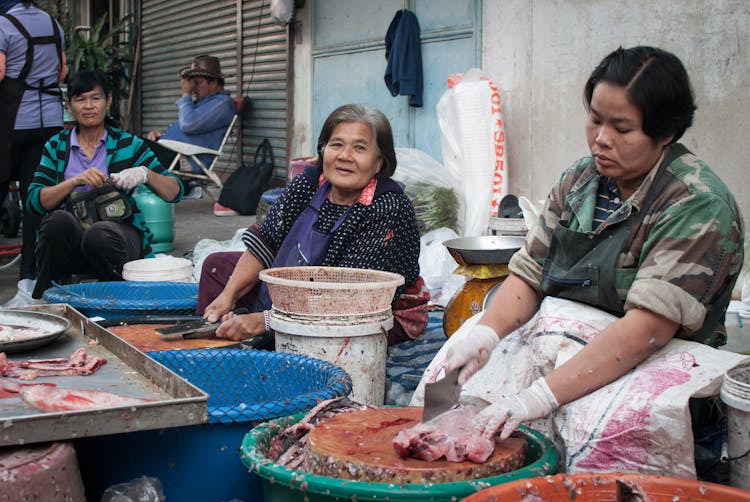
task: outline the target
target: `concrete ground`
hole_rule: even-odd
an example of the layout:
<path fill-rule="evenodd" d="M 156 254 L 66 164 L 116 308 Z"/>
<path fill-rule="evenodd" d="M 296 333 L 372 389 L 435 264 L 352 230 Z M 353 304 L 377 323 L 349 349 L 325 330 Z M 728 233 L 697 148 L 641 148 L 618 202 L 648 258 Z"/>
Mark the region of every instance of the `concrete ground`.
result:
<path fill-rule="evenodd" d="M 178 257 L 182 257 L 191 252 L 201 239 L 211 239 L 221 241 L 231 239 L 238 228 L 245 228 L 255 222 L 255 216 L 226 216 L 218 217 L 213 214 L 213 200 L 204 192 L 203 198 L 199 199 L 184 200 L 175 205 L 175 236 L 173 242 L 173 250 L 167 254 Z M 19 276 L 19 265 L 3 266 L 7 261 L 5 257 L 0 257 L 0 305 L 3 305 L 16 295 Z M 20 243 L 20 231 L 18 238 L 12 238 L 0 237 L 0 245 Z"/>

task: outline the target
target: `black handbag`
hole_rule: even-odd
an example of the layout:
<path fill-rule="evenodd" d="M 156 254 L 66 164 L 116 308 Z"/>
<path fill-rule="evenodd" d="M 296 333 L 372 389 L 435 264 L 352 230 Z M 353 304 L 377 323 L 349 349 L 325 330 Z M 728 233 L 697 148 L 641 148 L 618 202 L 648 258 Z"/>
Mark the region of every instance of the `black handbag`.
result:
<path fill-rule="evenodd" d="M 218 199 L 219 204 L 232 209 L 243 215 L 255 215 L 262 194 L 268 187 L 274 168 L 274 157 L 270 141 L 266 137 L 258 147 L 255 154 L 252 166 L 243 165 L 230 175 L 224 184 Z"/>

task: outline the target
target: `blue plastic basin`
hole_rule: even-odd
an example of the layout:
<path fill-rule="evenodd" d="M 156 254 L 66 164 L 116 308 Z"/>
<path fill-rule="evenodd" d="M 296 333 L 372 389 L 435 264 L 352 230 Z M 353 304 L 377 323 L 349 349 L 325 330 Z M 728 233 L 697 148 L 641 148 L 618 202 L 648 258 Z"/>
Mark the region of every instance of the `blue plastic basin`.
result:
<path fill-rule="evenodd" d="M 162 483 L 167 500 L 185 501 L 222 500 L 262 501 L 261 479 L 250 473 L 240 458 L 240 447 L 244 436 L 256 425 L 268 419 L 306 411 L 322 400 L 347 395 L 351 389 L 351 379 L 342 369 L 329 363 L 308 357 L 283 353 L 238 349 L 202 349 L 156 352 L 147 354 L 208 393 L 208 424 L 81 439 L 76 447 L 88 500 L 100 500 L 102 492 L 109 486 L 129 481 L 144 475 L 158 478 Z"/>
<path fill-rule="evenodd" d="M 87 317 L 97 316 L 107 319 L 118 317 L 139 316 L 151 314 L 193 314 L 197 305 L 198 284 L 179 282 L 139 282 L 115 281 L 74 284 L 49 288 L 43 295 L 44 302 L 51 304 L 68 304 Z"/>

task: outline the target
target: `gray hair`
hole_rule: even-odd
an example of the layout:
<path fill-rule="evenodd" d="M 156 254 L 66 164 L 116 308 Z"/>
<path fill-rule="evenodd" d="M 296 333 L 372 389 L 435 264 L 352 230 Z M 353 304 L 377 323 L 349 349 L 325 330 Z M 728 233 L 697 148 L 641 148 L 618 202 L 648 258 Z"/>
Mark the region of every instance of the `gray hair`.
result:
<path fill-rule="evenodd" d="M 358 104 L 347 104 L 339 107 L 330 114 L 323 125 L 319 136 L 317 149 L 319 158 L 322 166 L 323 152 L 336 126 L 344 122 L 358 122 L 367 125 L 370 129 L 375 140 L 379 156 L 383 163 L 381 169 L 375 177 L 382 178 L 390 178 L 395 171 L 397 164 L 392 131 L 390 123 L 386 116 L 380 111 L 374 108 Z"/>

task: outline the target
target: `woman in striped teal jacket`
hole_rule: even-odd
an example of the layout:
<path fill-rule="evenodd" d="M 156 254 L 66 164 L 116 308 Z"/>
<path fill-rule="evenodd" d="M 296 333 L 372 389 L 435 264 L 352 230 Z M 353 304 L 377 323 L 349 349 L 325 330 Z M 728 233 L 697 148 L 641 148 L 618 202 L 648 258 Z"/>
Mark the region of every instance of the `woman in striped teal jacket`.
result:
<path fill-rule="evenodd" d="M 68 86 L 68 109 L 76 120 L 76 127 L 53 136 L 45 145 L 41 160 L 29 189 L 26 209 L 44 215 L 40 225 L 37 240 L 37 282 L 32 296 L 39 299 L 53 281 L 61 281 L 74 273 L 90 273 L 105 281 L 122 280 L 122 266 L 129 261 L 154 255 L 150 246 L 153 236 L 133 196 L 134 189 L 145 182 L 162 199 L 169 202 L 180 201 L 184 189 L 178 178 L 164 168 L 140 138 L 107 123 L 106 116 L 112 98 L 105 75 L 98 72 L 86 70 L 72 77 Z M 113 184 L 113 197 L 120 197 L 114 217 L 92 222 L 75 216 L 71 209 L 71 194 L 77 197 L 86 191 L 94 190 Z"/>

